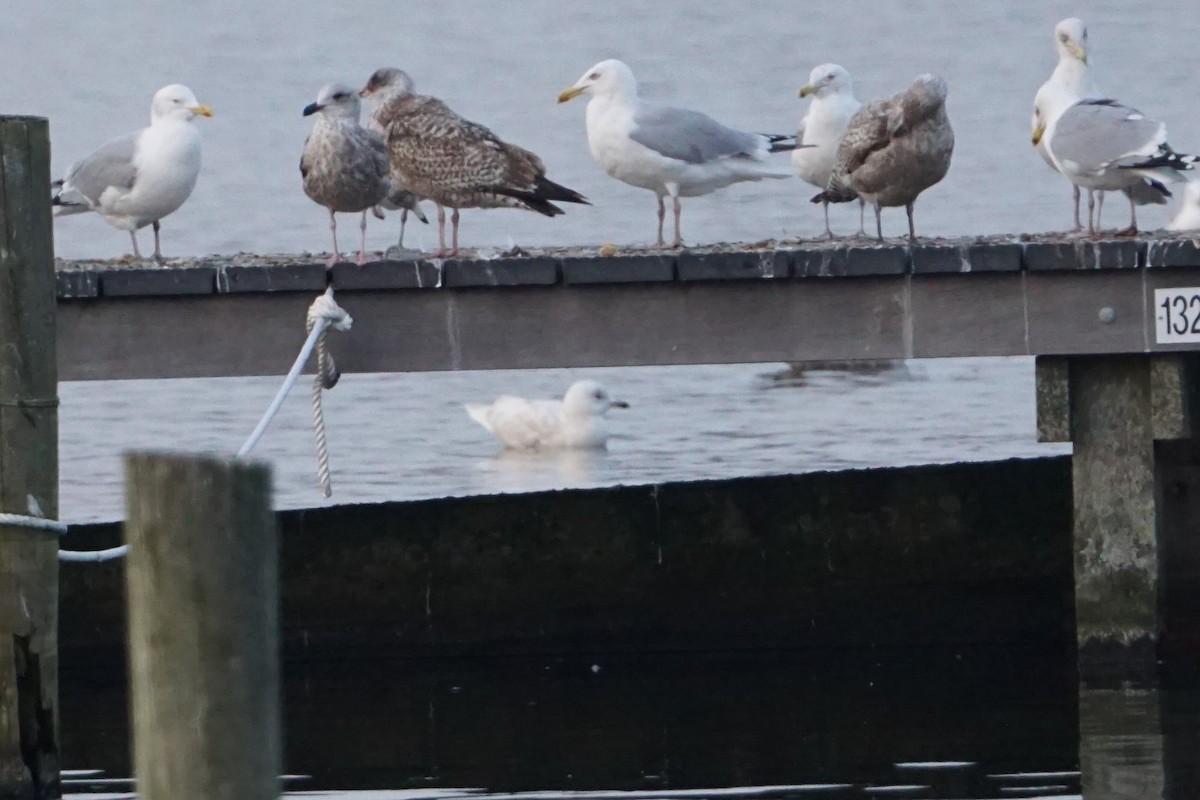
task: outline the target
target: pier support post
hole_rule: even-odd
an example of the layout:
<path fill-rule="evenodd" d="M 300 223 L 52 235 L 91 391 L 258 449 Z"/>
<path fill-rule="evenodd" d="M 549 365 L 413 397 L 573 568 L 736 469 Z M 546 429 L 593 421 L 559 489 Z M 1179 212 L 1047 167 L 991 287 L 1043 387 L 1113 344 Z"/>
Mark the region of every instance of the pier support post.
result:
<path fill-rule="evenodd" d="M 140 800 L 273 800 L 278 797 L 281 754 L 278 647 L 278 543 L 270 496 L 270 471 L 265 465 L 218 459 L 131 453 L 126 458 L 129 634 L 134 763 Z"/>
<path fill-rule="evenodd" d="M 1189 469 L 1188 464 L 1198 464 L 1194 442 L 1197 389 L 1200 385 L 1200 363 L 1194 353 L 1037 358 L 1039 438 L 1044 441 L 1073 441 L 1073 466 L 1076 627 L 1082 674 L 1110 669 L 1151 678 L 1161 637 L 1172 633 L 1173 621 L 1182 608 L 1173 598 L 1187 595 L 1187 576 L 1167 562 L 1166 555 L 1200 554 L 1200 541 L 1188 523 L 1192 516 L 1180 502 L 1200 495 L 1200 469 Z"/>
<path fill-rule="evenodd" d="M 56 307 L 50 195 L 50 159 L 48 125 L 44 118 L 0 117 L 0 513 L 58 518 Z M 54 534 L 0 524 L 0 800 L 36 800 L 61 797 L 58 715 L 58 540 Z"/>

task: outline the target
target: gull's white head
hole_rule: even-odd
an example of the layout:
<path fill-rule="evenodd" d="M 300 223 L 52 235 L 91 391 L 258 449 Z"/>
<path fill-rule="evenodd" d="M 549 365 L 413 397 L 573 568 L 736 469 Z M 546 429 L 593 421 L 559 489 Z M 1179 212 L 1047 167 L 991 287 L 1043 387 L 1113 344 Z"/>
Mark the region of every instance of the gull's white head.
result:
<path fill-rule="evenodd" d="M 304 108 L 303 115 L 308 116 L 319 112 L 326 117 L 343 118 L 357 120 L 360 112 L 360 102 L 358 93 L 344 84 L 329 84 L 321 89 L 315 102 L 311 103 Z"/>
<path fill-rule="evenodd" d="M 172 84 L 159 89 L 154 96 L 151 108 L 151 123 L 162 120 L 174 120 L 189 121 L 197 116 L 212 117 L 213 113 L 211 108 L 198 102 L 192 91 L 185 86 L 178 84 Z"/>
<path fill-rule="evenodd" d="M 377 70 L 372 74 L 367 83 L 359 92 L 359 97 L 373 97 L 378 103 L 389 99 L 403 97 L 413 94 L 415 90 L 415 86 L 411 77 L 405 71 L 395 68 L 385 67 Z"/>
<path fill-rule="evenodd" d="M 1040 88 L 1035 97 L 1032 121 L 1032 144 L 1036 147 L 1041 143 L 1061 115 L 1080 99 L 1067 89 L 1053 81 L 1049 81 Z"/>
<path fill-rule="evenodd" d="M 811 71 L 808 83 L 800 89 L 799 96 L 803 98 L 811 95 L 820 98 L 842 93 L 853 96 L 853 88 L 850 74 L 842 67 L 835 64 L 828 63 L 817 66 Z"/>
<path fill-rule="evenodd" d="M 582 94 L 589 94 L 593 96 L 622 96 L 629 99 L 637 98 L 637 82 L 630 68 L 620 60 L 610 59 L 598 63 L 591 68 L 570 88 L 562 92 L 558 97 L 558 103 L 564 103 Z"/>
<path fill-rule="evenodd" d="M 1067 18 L 1056 24 L 1054 32 L 1056 49 L 1061 59 L 1075 59 L 1086 65 L 1088 58 L 1088 35 L 1086 27 L 1083 21 L 1077 18 Z"/>
<path fill-rule="evenodd" d="M 629 404 L 623 401 L 613 400 L 608 391 L 600 384 L 593 380 L 582 380 L 574 383 L 569 387 L 563 398 L 563 404 L 564 414 L 571 416 L 604 416 L 611 408 L 628 408 Z"/>

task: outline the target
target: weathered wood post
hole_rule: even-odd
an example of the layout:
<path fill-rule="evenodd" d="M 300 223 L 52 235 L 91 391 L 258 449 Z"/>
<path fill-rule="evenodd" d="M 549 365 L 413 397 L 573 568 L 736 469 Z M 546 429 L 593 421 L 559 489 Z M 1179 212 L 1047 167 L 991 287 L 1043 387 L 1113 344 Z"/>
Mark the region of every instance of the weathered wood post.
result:
<path fill-rule="evenodd" d="M 1082 678 L 1108 675 L 1154 680 L 1161 642 L 1197 638 L 1180 626 L 1186 616 L 1194 621 L 1197 613 L 1190 606 L 1197 576 L 1180 572 L 1166 557 L 1171 552 L 1175 561 L 1193 560 L 1198 551 L 1194 511 L 1187 507 L 1200 492 L 1196 441 L 1200 432 L 1200 355 L 1185 353 L 1037 358 L 1039 439 L 1074 443 L 1073 466 L 1076 625 Z"/>
<path fill-rule="evenodd" d="M 58 506 L 56 319 L 55 281 L 50 198 L 50 152 L 47 120 L 29 117 L 0 117 L 0 513 L 57 518 Z M 0 525 L 0 800 L 60 797 L 59 769 L 57 616 L 58 596 L 57 536 L 45 532 Z"/>
<path fill-rule="evenodd" d="M 278 544 L 270 494 L 270 471 L 265 465 L 218 459 L 150 454 L 129 454 L 126 461 L 129 633 L 134 762 L 140 800 L 273 800 L 278 797 L 281 754 L 278 647 Z"/>

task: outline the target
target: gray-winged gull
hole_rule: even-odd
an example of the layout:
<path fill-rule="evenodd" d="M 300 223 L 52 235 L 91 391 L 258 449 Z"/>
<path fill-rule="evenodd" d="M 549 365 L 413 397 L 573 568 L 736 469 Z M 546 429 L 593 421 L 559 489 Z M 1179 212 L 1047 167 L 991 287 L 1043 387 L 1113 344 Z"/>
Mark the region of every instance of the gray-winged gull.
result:
<path fill-rule="evenodd" d="M 129 232 L 135 258 L 141 259 L 135 231 L 152 224 L 155 239 L 154 260 L 161 263 L 160 220 L 177 210 L 189 197 L 195 185 L 201 165 L 201 137 L 192 122 L 196 116 L 212 117 L 212 109 L 198 102 L 191 90 L 177 83 L 158 89 L 152 100 L 150 126 L 107 142 L 89 156 L 71 166 L 65 178 L 55 182 L 52 201 L 56 216 L 95 211 L 113 226 Z"/>
<path fill-rule="evenodd" d="M 1193 231 L 1200 230 L 1200 182 L 1192 180 L 1188 182 L 1182 195 L 1181 204 L 1167 226 L 1167 230 L 1178 231 Z"/>
<path fill-rule="evenodd" d="M 410 76 L 401 70 L 392 68 L 381 68 L 371 75 L 365 88 L 359 91 L 361 96 L 373 98 L 374 106 L 368 121 L 368 128 L 386 138 L 386 130 L 380 112 L 387 101 L 413 94 L 414 84 Z M 405 229 L 408 215 L 410 211 L 422 222 L 427 224 L 428 220 L 420 206 L 420 198 L 404 187 L 398 175 L 392 174 L 392 190 L 381 205 L 387 210 L 401 210 L 401 220 L 398 249 L 403 250 Z"/>
<path fill-rule="evenodd" d="M 855 96 L 850 75 L 842 66 L 826 63 L 812 69 L 808 83 L 800 89 L 799 98 L 814 97 L 800 123 L 796 141 L 809 147 L 798 147 L 792 154 L 792 163 L 799 177 L 808 183 L 821 189 L 827 186 L 836 158 L 838 146 L 850 120 L 862 105 Z M 823 202 L 826 237 L 833 238 L 829 221 L 828 202 Z M 866 206 L 860 198 L 860 224 L 859 235 L 864 235 L 861 212 Z"/>
<path fill-rule="evenodd" d="M 891 97 L 873 101 L 858 111 L 851 120 L 839 146 L 837 160 L 826 190 L 813 198 L 811 202 L 847 202 L 860 197 L 875 208 L 878 238 L 882 240 L 881 207 L 906 206 L 910 241 L 916 241 L 912 207 L 920 193 L 939 182 L 949 170 L 954 146 L 954 135 L 945 106 L 948 85 L 939 77 L 927 74 L 918 77 L 908 89 Z"/>
<path fill-rule="evenodd" d="M 551 201 L 588 204 L 587 199 L 575 191 L 547 179 L 545 165 L 536 154 L 502 140 L 486 127 L 464 119 L 435 97 L 410 93 L 384 100 L 375 111 L 376 117 L 385 130 L 391 170 L 406 189 L 434 202 L 438 206 L 439 257 L 458 254 L 459 210 L 465 208 L 520 208 L 553 217 L 565 212 Z M 445 244 L 445 210 L 452 209 L 452 248 L 448 253 Z M 369 84 L 361 90 L 364 96 L 373 97 L 376 89 Z"/>
<path fill-rule="evenodd" d="M 1074 103 L 1084 99 L 1102 99 L 1103 95 L 1094 80 L 1088 64 L 1088 34 L 1084 22 L 1077 18 L 1067 18 L 1057 23 L 1053 32 L 1058 62 L 1051 76 L 1039 89 L 1035 96 L 1032 126 L 1036 130 L 1039 123 L 1039 113 L 1048 120 L 1056 118 Z M 1171 193 L 1158 181 L 1142 180 L 1123 191 L 1138 205 L 1165 204 Z M 1099 223 L 1097 200 L 1102 211 L 1104 192 L 1088 189 L 1089 230 Z M 1080 216 L 1080 186 L 1072 184 L 1074 206 L 1073 231 L 1082 230 Z M 1036 145 L 1037 151 L 1052 168 L 1058 170 L 1042 139 Z"/>
<path fill-rule="evenodd" d="M 334 249 L 327 264 L 332 265 L 340 258 L 336 235 L 336 213 L 361 213 L 361 238 L 358 264 L 365 262 L 366 213 L 386 198 L 390 189 L 390 181 L 386 150 L 382 138 L 359 124 L 360 101 L 356 91 L 342 84 L 329 84 L 321 89 L 316 101 L 303 108 L 303 116 L 318 115 L 304 146 L 300 167 L 304 191 L 312 200 L 328 209 Z"/>
<path fill-rule="evenodd" d="M 673 198 L 675 230 L 673 247 L 682 247 L 680 228 L 681 197 L 701 196 L 738 182 L 791 177 L 790 172 L 767 163 L 769 153 L 795 149 L 793 136 L 777 136 L 748 133 L 730 128 L 697 111 L 652 105 L 639 99 L 637 82 L 629 66 L 614 58 L 596 63 L 570 88 L 558 95 L 560 104 L 582 94 L 590 95 L 586 113 L 588 142 L 594 159 L 609 175 L 628 184 L 654 192 L 658 201 L 658 246 L 663 246 L 664 197 Z"/>
<path fill-rule="evenodd" d="M 1144 179 L 1157 182 L 1186 180 L 1180 170 L 1191 169 L 1197 157 L 1175 153 L 1166 142 L 1166 124 L 1148 118 L 1137 110 L 1111 100 L 1079 100 L 1053 119 L 1041 105 L 1035 110 L 1038 120 L 1033 136 L 1034 145 L 1045 139 L 1047 150 L 1059 171 L 1075 185 L 1092 190 L 1125 190 L 1133 187 Z M 1134 235 L 1137 231 L 1135 196 L 1130 194 L 1131 223 L 1129 227 L 1116 233 L 1120 235 Z M 1095 231 L 1089 219 L 1089 232 Z"/>
<path fill-rule="evenodd" d="M 608 437 L 605 415 L 613 408 L 629 408 L 628 403 L 612 399 L 605 388 L 594 380 L 580 380 L 569 387 L 562 400 L 529 400 L 512 396 L 501 396 L 490 404 L 465 404 L 465 409 L 472 418 L 495 436 L 504 447 L 517 450 L 580 449 L 596 449 L 605 447 Z"/>

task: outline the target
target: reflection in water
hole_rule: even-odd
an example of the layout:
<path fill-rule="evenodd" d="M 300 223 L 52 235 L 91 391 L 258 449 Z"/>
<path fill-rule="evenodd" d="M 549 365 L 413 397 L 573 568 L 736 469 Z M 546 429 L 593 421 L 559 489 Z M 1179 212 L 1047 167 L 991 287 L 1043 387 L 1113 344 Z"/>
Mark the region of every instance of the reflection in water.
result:
<path fill-rule="evenodd" d="M 588 485 L 594 482 L 597 471 L 606 465 L 609 457 L 607 449 L 589 450 L 570 449 L 542 452 L 517 451 L 506 449 L 497 454 L 493 460 L 480 462 L 476 465 L 483 476 L 480 486 L 481 492 L 487 494 L 521 492 L 532 483 L 541 483 L 548 480 L 556 480 L 565 485 Z"/>

